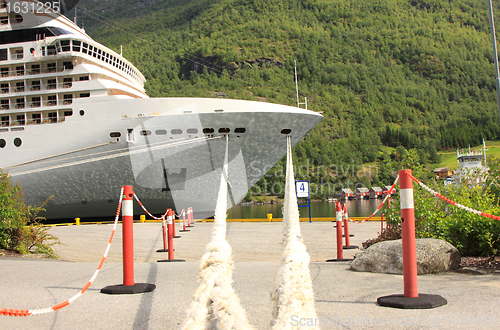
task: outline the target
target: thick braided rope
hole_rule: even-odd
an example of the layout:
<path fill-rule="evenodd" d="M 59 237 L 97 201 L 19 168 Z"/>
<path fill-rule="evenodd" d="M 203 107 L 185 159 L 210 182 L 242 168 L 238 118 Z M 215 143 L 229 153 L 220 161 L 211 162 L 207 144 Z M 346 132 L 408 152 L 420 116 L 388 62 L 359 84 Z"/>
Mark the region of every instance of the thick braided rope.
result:
<path fill-rule="evenodd" d="M 283 234 L 284 236 L 281 266 L 276 276 L 274 284 L 275 290 L 271 293 L 271 297 L 273 304 L 273 316 L 272 329 L 292 329 L 291 320 L 295 317 L 298 319 L 317 319 L 314 303 L 314 296 L 309 268 L 310 257 L 303 242 L 301 235 L 299 219 L 299 214 L 296 197 L 290 137 L 287 137 L 287 166 L 285 192 L 285 202 L 283 208 Z M 295 329 L 319 329 L 316 326 L 292 327 Z"/>
<path fill-rule="evenodd" d="M 227 178 L 228 144 L 226 144 L 226 153 L 216 207 L 211 241 L 207 246 L 204 254 L 201 259 L 200 265 L 199 286 L 195 292 L 184 323 L 181 329 L 190 330 L 200 330 L 211 329 L 214 322 L 217 329 L 239 329 L 243 330 L 252 329 L 247 319 L 246 314 L 232 288 L 232 277 L 233 269 L 232 250 L 226 239 Z"/>
<path fill-rule="evenodd" d="M 399 179 L 399 175 L 398 175 L 395 180 L 391 187 L 387 193 L 386 197 L 384 198 L 382 202 L 372 214 L 367 218 L 363 220 L 359 220 L 359 221 L 348 219 L 351 222 L 361 223 L 367 221 L 377 214 L 382 208 L 385 203 L 386 203 L 388 199 L 391 195 Z"/>
<path fill-rule="evenodd" d="M 75 295 L 69 299 L 61 303 L 48 308 L 40 309 L 28 310 L 4 309 L 0 309 L 0 315 L 15 316 L 27 316 L 44 314 L 56 311 L 63 308 L 67 306 L 73 302 L 77 299 L 90 287 L 97 276 L 107 256 L 114 236 L 118 221 L 123 197 L 123 187 L 121 187 L 119 202 L 115 218 L 113 229 L 111 235 L 104 253 L 100 263 L 93 275 L 84 287 Z"/>
<path fill-rule="evenodd" d="M 497 220 L 500 220 L 500 217 L 494 215 L 488 214 L 484 212 L 476 210 L 458 203 L 444 196 L 427 186 L 417 179 L 412 175 L 410 173 L 406 172 L 407 176 L 408 175 L 418 184 L 424 189 L 439 198 L 457 207 L 472 213 L 489 218 Z"/>

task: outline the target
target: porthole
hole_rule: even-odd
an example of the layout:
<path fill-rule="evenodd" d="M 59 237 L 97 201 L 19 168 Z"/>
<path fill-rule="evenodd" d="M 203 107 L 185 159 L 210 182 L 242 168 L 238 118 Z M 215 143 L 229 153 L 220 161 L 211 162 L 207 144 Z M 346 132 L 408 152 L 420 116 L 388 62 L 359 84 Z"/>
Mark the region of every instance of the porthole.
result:
<path fill-rule="evenodd" d="M 151 135 L 151 131 L 147 130 L 142 130 L 140 133 L 140 135 L 144 136 L 148 136 Z"/>
<path fill-rule="evenodd" d="M 188 128 L 187 131 L 188 134 L 196 134 L 198 133 L 198 129 L 194 128 Z"/>
<path fill-rule="evenodd" d="M 171 132 L 171 134 L 182 134 L 182 129 L 172 129 Z"/>
<path fill-rule="evenodd" d="M 6 145 L 6 141 L 4 139 L 0 139 L 0 148 L 4 148 Z"/>
<path fill-rule="evenodd" d="M 167 135 L 167 130 L 163 129 L 159 129 L 161 130 L 156 130 L 155 133 L 157 135 Z"/>
<path fill-rule="evenodd" d="M 210 134 L 214 133 L 214 129 L 212 128 L 204 128 L 203 131 L 204 134 Z"/>
<path fill-rule="evenodd" d="M 285 134 L 285 135 L 290 133 L 291 131 L 291 129 L 282 129 L 281 134 Z"/>
<path fill-rule="evenodd" d="M 84 110 L 80 110 L 79 112 L 80 116 L 84 116 L 85 113 Z"/>
<path fill-rule="evenodd" d="M 221 133 L 229 133 L 230 131 L 230 129 L 228 128 L 219 128 L 218 132 Z"/>
<path fill-rule="evenodd" d="M 22 140 L 19 138 L 15 138 L 14 140 L 14 144 L 16 147 L 20 147 L 22 143 Z"/>
<path fill-rule="evenodd" d="M 237 128 L 233 131 L 236 133 L 244 133 L 246 132 L 246 128 Z"/>
<path fill-rule="evenodd" d="M 115 138 L 121 137 L 121 133 L 119 132 L 111 132 L 110 135 L 110 137 Z"/>

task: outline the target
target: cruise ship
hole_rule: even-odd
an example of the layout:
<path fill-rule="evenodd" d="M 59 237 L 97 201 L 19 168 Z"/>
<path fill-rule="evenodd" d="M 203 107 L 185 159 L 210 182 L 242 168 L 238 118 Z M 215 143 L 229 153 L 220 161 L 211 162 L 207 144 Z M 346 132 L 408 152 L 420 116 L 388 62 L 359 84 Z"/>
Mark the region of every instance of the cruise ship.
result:
<path fill-rule="evenodd" d="M 242 200 L 250 188 L 286 154 L 286 136 L 291 135 L 293 146 L 322 120 L 321 114 L 301 108 L 262 102 L 213 98 L 149 98 L 144 89 L 145 78 L 137 68 L 118 53 L 96 42 L 74 23 L 59 12 L 59 6 L 47 6 L 37 1 L 25 0 L 0 0 L 0 167 L 22 186 L 26 205 L 40 205 L 51 197 L 42 216 L 51 219 L 89 218 L 114 216 L 121 186 L 129 184 L 147 209 L 154 214 L 163 214 L 168 207 L 180 211 L 192 206 L 198 218 L 213 215 L 226 147 L 229 154 L 229 183 L 228 208 Z M 136 203 L 134 214 L 144 214 Z"/>

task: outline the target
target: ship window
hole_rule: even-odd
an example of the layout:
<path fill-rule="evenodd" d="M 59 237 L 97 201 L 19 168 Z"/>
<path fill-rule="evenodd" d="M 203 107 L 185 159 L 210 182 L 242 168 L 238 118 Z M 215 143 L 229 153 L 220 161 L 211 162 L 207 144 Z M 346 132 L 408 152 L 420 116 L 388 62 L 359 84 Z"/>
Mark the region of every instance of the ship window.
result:
<path fill-rule="evenodd" d="M 55 72 L 56 72 L 56 63 L 47 63 L 47 71 L 48 73 Z"/>
<path fill-rule="evenodd" d="M 0 25 L 4 25 L 8 24 L 8 16 L 4 15 L 3 15 L 1 16 L 0 17 Z"/>
<path fill-rule="evenodd" d="M 9 68 L 7 67 L 4 67 L 0 68 L 0 73 L 1 77 L 7 77 L 9 74 Z"/>
<path fill-rule="evenodd" d="M 15 16 L 12 12 L 10 15 L 10 18 L 11 24 L 14 23 L 22 23 L 23 21 L 23 17 L 19 14 L 15 14 Z"/>
<path fill-rule="evenodd" d="M 244 133 L 246 132 L 246 128 L 237 128 L 233 131 L 236 133 Z"/>
<path fill-rule="evenodd" d="M 70 51 L 70 40 L 62 40 L 60 41 L 61 47 L 63 52 Z"/>
<path fill-rule="evenodd" d="M 7 49 L 0 49 L 0 61 L 4 61 L 7 60 Z"/>
<path fill-rule="evenodd" d="M 16 100 L 16 106 L 14 106 L 18 109 L 22 109 L 25 108 L 25 102 L 24 98 L 19 98 L 17 99 Z"/>
<path fill-rule="evenodd" d="M 187 128 L 187 133 L 190 134 L 196 134 L 198 133 L 198 129 L 196 128 L 189 128 L 188 130 Z"/>
<path fill-rule="evenodd" d="M 36 91 L 40 90 L 40 81 L 38 80 L 36 80 L 31 82 L 31 91 Z"/>
<path fill-rule="evenodd" d="M 221 128 L 217 131 L 220 133 L 229 133 L 230 131 L 230 129 L 228 128 Z"/>
<path fill-rule="evenodd" d="M 121 137 L 121 133 L 119 132 L 111 132 L 110 135 L 110 137 L 114 138 Z"/>
<path fill-rule="evenodd" d="M 133 129 L 127 129 L 127 142 L 135 143 L 135 138 L 134 136 Z"/>
<path fill-rule="evenodd" d="M 0 110 L 8 110 L 9 108 L 9 100 L 7 99 L 3 99 L 1 100 L 0 101 Z"/>
<path fill-rule="evenodd" d="M 38 96 L 34 96 L 36 97 L 32 97 L 32 100 L 31 107 L 40 107 L 41 105 L 41 98 Z"/>
<path fill-rule="evenodd" d="M 281 134 L 285 134 L 285 135 L 290 133 L 291 131 L 291 129 L 283 129 L 281 132 Z"/>
<path fill-rule="evenodd" d="M 167 135 L 167 130 L 163 129 L 159 129 L 161 130 L 156 130 L 155 133 L 157 135 Z"/>
<path fill-rule="evenodd" d="M 85 76 L 81 76 L 79 77 L 79 81 L 88 81 L 89 80 L 89 76 L 87 75 Z"/>
<path fill-rule="evenodd" d="M 23 59 L 23 48 L 12 48 L 14 49 L 10 49 L 11 53 L 11 59 L 14 60 L 18 60 Z"/>
<path fill-rule="evenodd" d="M 58 122 L 57 121 L 57 112 L 51 112 L 49 113 L 48 114 L 49 122 L 54 123 Z"/>
<path fill-rule="evenodd" d="M 6 8 L 7 6 L 6 0 L 0 0 L 0 8 Z"/>
<path fill-rule="evenodd" d="M 31 67 L 31 74 L 40 74 L 40 65 L 38 64 L 32 64 Z"/>
<path fill-rule="evenodd" d="M 56 47 L 54 46 L 47 46 L 47 55 L 55 55 L 57 54 L 56 49 Z"/>
<path fill-rule="evenodd" d="M 88 44 L 84 42 L 83 43 L 82 48 L 82 52 L 86 54 L 87 54 L 87 52 Z"/>
<path fill-rule="evenodd" d="M 16 92 L 24 92 L 25 88 L 24 82 L 17 82 L 16 85 Z"/>
<path fill-rule="evenodd" d="M 151 131 L 147 130 L 142 130 L 140 133 L 141 136 L 147 136 L 151 135 Z"/>
<path fill-rule="evenodd" d="M 48 78 L 47 83 L 46 89 L 56 89 L 56 79 L 49 79 Z"/>
<path fill-rule="evenodd" d="M 19 76 L 24 75 L 24 66 L 16 66 L 16 75 Z"/>
<path fill-rule="evenodd" d="M 35 114 L 32 114 L 32 122 L 36 124 L 41 124 L 41 114 L 39 113 Z"/>
<path fill-rule="evenodd" d="M 63 65 L 65 70 L 69 70 L 73 69 L 73 63 L 71 62 L 63 62 Z"/>
<path fill-rule="evenodd" d="M 15 138 L 14 140 L 14 144 L 16 147 L 20 147 L 22 143 L 22 140 L 19 138 Z"/>
<path fill-rule="evenodd" d="M 25 115 L 23 114 L 21 115 L 17 115 L 17 124 L 20 125 L 24 125 L 25 123 Z"/>
<path fill-rule="evenodd" d="M 4 148 L 6 145 L 6 141 L 4 139 L 0 139 L 0 148 Z"/>
<path fill-rule="evenodd" d="M 63 83 L 62 87 L 64 88 L 68 88 L 72 87 L 72 77 L 68 77 L 70 78 L 63 78 Z"/>
<path fill-rule="evenodd" d="M 56 106 L 57 104 L 57 96 L 55 95 L 49 95 L 47 98 L 47 106 Z"/>
<path fill-rule="evenodd" d="M 66 110 L 68 111 L 64 111 L 64 115 L 65 117 L 68 116 L 72 116 L 73 115 L 73 111 L 71 110 Z"/>
<path fill-rule="evenodd" d="M 7 83 L 2 83 L 0 86 L 0 93 L 4 94 L 9 92 L 9 84 Z"/>
<path fill-rule="evenodd" d="M 88 93 L 80 93 L 80 97 L 82 98 L 86 97 L 90 97 L 90 92 L 86 92 Z"/>
<path fill-rule="evenodd" d="M 78 52 L 80 51 L 81 41 L 76 40 L 72 40 L 72 45 L 73 45 L 72 49 L 74 52 Z"/>
<path fill-rule="evenodd" d="M 221 113 L 225 110 L 222 109 L 218 109 L 214 110 L 214 112 Z"/>
<path fill-rule="evenodd" d="M 210 134 L 214 133 L 214 129 L 212 128 L 204 128 L 203 131 L 204 134 Z"/>
<path fill-rule="evenodd" d="M 80 110 L 79 112 L 80 116 L 84 116 L 85 113 L 84 110 Z"/>
<path fill-rule="evenodd" d="M 182 129 L 172 129 L 171 132 L 171 134 L 176 134 L 174 135 L 182 134 Z"/>
<path fill-rule="evenodd" d="M 9 126 L 10 124 L 10 117 L 8 116 L 2 116 L 1 118 L 0 116 L 0 120 L 1 126 Z"/>
<path fill-rule="evenodd" d="M 72 104 L 72 100 L 73 96 L 72 94 L 64 94 L 63 97 L 63 104 L 66 105 Z"/>

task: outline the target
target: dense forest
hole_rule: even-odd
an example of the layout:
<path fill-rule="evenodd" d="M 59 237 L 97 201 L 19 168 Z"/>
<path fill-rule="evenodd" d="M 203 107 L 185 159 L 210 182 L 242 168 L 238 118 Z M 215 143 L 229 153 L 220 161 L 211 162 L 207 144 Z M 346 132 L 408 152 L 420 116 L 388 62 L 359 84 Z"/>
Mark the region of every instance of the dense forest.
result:
<path fill-rule="evenodd" d="M 296 105 L 294 66 L 296 60 L 301 103 L 307 99 L 308 109 L 322 112 L 325 118 L 294 150 L 296 163 L 331 168 L 331 164 L 355 166 L 368 163 L 385 163 L 389 157 L 386 150 L 391 147 L 393 159 L 406 150 L 415 149 L 420 163 L 437 162 L 439 150 L 478 145 L 483 139 L 500 139 L 494 68 L 487 0 L 397 0 L 363 1 L 345 0 L 146 0 L 81 0 L 77 6 L 77 20 L 94 39 L 119 52 L 122 44 L 124 56 L 137 66 L 147 79 L 146 90 L 151 97 L 168 96 L 190 96 L 240 98 Z M 367 180 L 390 180 L 383 170 Z M 493 9 L 499 22 L 500 6 L 497 2 Z M 341 178 L 326 178 L 333 183 Z M 74 18 L 73 10 L 67 16 Z"/>

